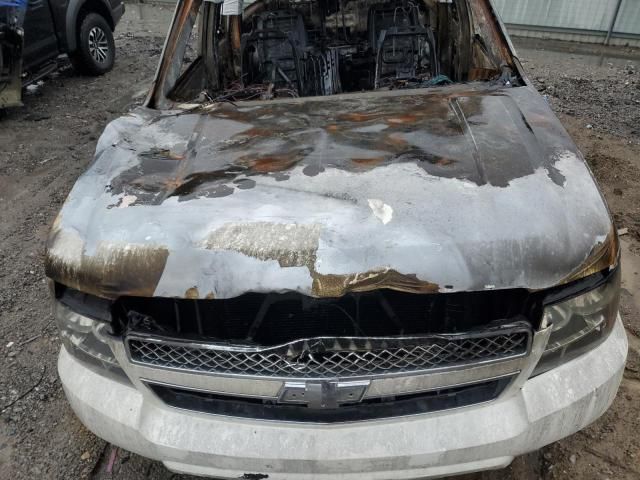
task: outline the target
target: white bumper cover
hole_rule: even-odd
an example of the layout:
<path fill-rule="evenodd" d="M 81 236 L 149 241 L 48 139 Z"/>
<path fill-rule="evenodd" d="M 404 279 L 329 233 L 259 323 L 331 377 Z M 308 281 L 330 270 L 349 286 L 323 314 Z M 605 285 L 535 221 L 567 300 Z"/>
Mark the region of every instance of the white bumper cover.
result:
<path fill-rule="evenodd" d="M 623 374 L 627 351 L 627 338 L 619 318 L 612 334 L 603 344 L 574 360 L 526 382 L 520 391 L 490 403 L 430 414 L 373 421 L 331 425 L 295 424 L 223 417 L 174 409 L 163 404 L 149 392 L 141 392 L 132 387 L 97 374 L 61 349 L 58 366 L 61 380 L 72 407 L 83 423 L 98 436 L 126 449 L 163 462 L 169 469 L 180 472 L 224 478 L 267 478 L 271 480 L 409 479 L 448 475 L 507 466 L 515 456 L 534 450 L 580 430 L 603 414 L 614 399 Z"/>

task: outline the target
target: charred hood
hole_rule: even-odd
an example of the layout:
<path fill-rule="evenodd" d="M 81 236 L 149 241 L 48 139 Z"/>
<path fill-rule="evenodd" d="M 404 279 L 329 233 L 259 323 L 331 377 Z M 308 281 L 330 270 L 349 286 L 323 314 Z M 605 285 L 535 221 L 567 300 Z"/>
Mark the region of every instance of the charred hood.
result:
<path fill-rule="evenodd" d="M 161 112 L 142 108 L 111 123 L 99 141 L 95 161 L 74 187 L 51 231 L 47 254 L 47 275 L 66 285 L 107 298 L 129 295 L 197 298 L 230 298 L 246 292 L 293 291 L 320 297 L 340 296 L 347 292 L 384 288 L 423 293 L 513 288 L 544 289 L 599 270 L 615 261 L 616 241 L 608 211 L 585 162 L 543 99 L 529 86 L 509 89 L 469 85 L 437 89 L 382 92 L 270 102 L 220 103 L 202 109 Z"/>

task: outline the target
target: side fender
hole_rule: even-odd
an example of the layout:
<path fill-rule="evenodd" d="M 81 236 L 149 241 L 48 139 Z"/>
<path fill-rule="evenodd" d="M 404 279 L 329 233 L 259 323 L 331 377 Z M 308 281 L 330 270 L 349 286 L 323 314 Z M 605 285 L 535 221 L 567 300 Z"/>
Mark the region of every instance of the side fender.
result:
<path fill-rule="evenodd" d="M 69 53 L 77 49 L 77 22 L 78 16 L 83 6 L 87 4 L 99 4 L 98 8 L 89 7 L 89 10 L 97 12 L 104 16 L 107 21 L 113 28 L 114 22 L 112 10 L 111 6 L 107 0 L 69 0 L 66 13 L 65 29 L 66 49 Z"/>

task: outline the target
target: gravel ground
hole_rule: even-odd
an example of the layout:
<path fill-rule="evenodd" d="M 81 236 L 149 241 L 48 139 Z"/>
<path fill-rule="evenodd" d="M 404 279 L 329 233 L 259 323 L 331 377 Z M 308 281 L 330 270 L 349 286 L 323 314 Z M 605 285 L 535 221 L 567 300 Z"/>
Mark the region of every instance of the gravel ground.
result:
<path fill-rule="evenodd" d="M 599 134 L 607 133 L 626 138 L 636 145 L 640 144 L 640 50 L 628 48 L 608 48 L 576 44 L 527 40 L 522 39 L 518 44 L 524 67 L 542 94 L 547 95 L 556 112 L 582 120 L 585 127 L 593 129 Z"/>
<path fill-rule="evenodd" d="M 141 100 L 158 60 L 171 9 L 165 7 L 131 6 L 117 32 L 117 66 L 110 74 L 98 79 L 76 76 L 68 66 L 25 98 L 25 108 L 8 111 L 0 121 L 0 357 L 0 478 L 170 479 L 187 478 L 170 474 L 162 465 L 111 446 L 91 434 L 78 421 L 66 403 L 56 372 L 56 357 L 60 344 L 49 308 L 42 260 L 44 243 L 49 226 L 77 176 L 86 168 L 104 124 Z M 510 468 L 497 472 L 459 477 L 464 480 L 567 479 L 640 479 L 640 437 L 640 304 L 640 56 L 640 52 L 621 48 L 598 50 L 598 56 L 584 54 L 584 47 L 544 43 L 533 44 L 516 41 L 526 70 L 556 111 L 588 159 L 620 228 L 629 230 L 623 238 L 625 268 L 622 313 L 632 346 L 621 392 L 609 412 L 588 429 L 537 452 L 516 459 Z M 106 472 L 111 457 L 115 459 L 111 473 Z"/>

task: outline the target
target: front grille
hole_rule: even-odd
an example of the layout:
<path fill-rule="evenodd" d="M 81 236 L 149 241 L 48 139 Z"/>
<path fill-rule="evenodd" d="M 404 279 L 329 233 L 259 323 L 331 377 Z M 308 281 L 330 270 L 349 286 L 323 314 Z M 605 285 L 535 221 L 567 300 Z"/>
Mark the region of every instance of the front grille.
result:
<path fill-rule="evenodd" d="M 423 336 L 374 338 L 356 337 L 317 338 L 298 340 L 272 347 L 260 347 L 213 343 L 195 343 L 183 340 L 131 334 L 126 337 L 126 343 L 131 360 L 136 363 L 150 366 L 220 374 L 229 374 L 291 378 L 324 378 L 374 376 L 387 374 L 428 371 L 434 369 L 508 359 L 526 354 L 530 345 L 531 329 L 527 322 L 516 323 L 465 334 L 443 334 Z"/>

